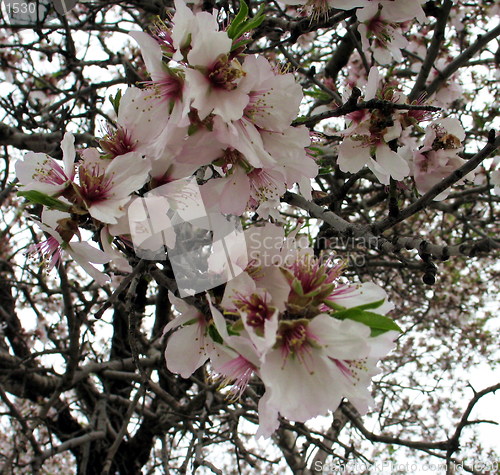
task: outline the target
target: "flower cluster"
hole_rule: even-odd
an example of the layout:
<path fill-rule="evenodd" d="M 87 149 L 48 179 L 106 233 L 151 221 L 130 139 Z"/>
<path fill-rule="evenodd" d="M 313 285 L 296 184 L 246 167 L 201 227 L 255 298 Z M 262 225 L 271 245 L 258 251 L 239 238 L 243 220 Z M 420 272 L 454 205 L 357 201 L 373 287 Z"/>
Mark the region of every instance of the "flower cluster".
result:
<path fill-rule="evenodd" d="M 264 227 L 246 230 L 246 239 L 249 244 L 247 264 L 243 272 L 227 285 L 222 299 L 208 300 L 210 312 L 196 308 L 170 294 L 170 300 L 180 314 L 164 328 L 169 337 L 165 352 L 167 368 L 187 378 L 209 359 L 214 378 L 220 380 L 222 386 L 231 385 L 230 396 L 243 397 L 245 389 L 254 376 L 263 383 L 265 391 L 259 402 L 259 436 L 269 437 L 278 427 L 280 415 L 290 420 L 302 422 L 336 409 L 344 397 L 349 399 L 364 414 L 372 403 L 368 387 L 373 376 L 378 373 L 377 361 L 391 350 L 398 328 L 392 320 L 383 315 L 393 307 L 386 300 L 386 291 L 374 284 L 352 285 L 342 278 L 342 265 L 316 258 L 309 247 L 302 248 L 290 237 L 285 240 L 282 228 L 269 224 Z"/>
<path fill-rule="evenodd" d="M 421 6 L 426 0 L 282 0 L 282 3 L 290 5 L 306 5 L 306 10 L 317 16 L 326 15 L 331 8 L 343 10 L 356 9 L 356 15 L 359 22 L 358 29 L 364 51 L 373 51 L 374 59 L 380 64 L 388 64 L 393 57 L 397 62 L 402 60 L 401 49 L 407 46 L 408 42 L 402 34 L 401 30 L 405 22 L 416 20 L 422 23 L 426 23 L 426 16 Z"/>
<path fill-rule="evenodd" d="M 30 152 L 15 165 L 23 196 L 60 214 L 49 224 L 43 220 L 52 213 L 41 213 L 41 225 L 46 232 L 50 228 L 50 243 L 36 247 L 53 267 L 58 263 L 62 252 L 75 248 L 74 242 L 82 243 L 80 226 L 100 234 L 102 251 L 87 245 L 87 264 L 112 262 L 123 270 L 130 270 L 124 258 L 110 243 L 118 236 L 126 248 L 130 240 L 127 211 L 133 199 L 167 184 L 193 176 L 198 177 L 202 197 L 207 211 L 240 216 L 251 209 L 266 219 L 270 215 L 279 218 L 279 199 L 287 189 L 297 183 L 303 194 L 310 197 L 310 179 L 317 175 L 317 164 L 307 153 L 311 135 L 305 126 L 294 127 L 290 125 L 297 115 L 303 92 L 291 73 L 283 72 L 264 57 L 244 53 L 248 31 L 264 19 L 262 15 L 245 21 L 241 14 L 226 30 L 220 30 L 215 14 L 204 12 L 193 13 L 182 0 L 177 0 L 171 28 L 159 21 L 150 34 L 138 31 L 130 33 L 140 47 L 150 79 L 138 87 L 131 87 L 113 99 L 118 119 L 107 127 L 107 133 L 99 139 L 99 147 L 75 151 L 73 134 L 67 133 L 62 141 L 63 165 L 46 154 Z M 106 281 L 106 277 L 92 266 L 91 275 L 101 283 Z"/>
<path fill-rule="evenodd" d="M 417 190 L 422 195 L 466 162 L 457 155 L 462 149 L 461 145 L 466 136 L 459 119 L 449 118 L 433 120 L 426 129 L 422 146 L 417 150 L 417 140 L 410 132 L 414 130 L 421 131 L 421 122 L 431 119 L 431 113 L 421 109 L 393 110 L 389 103 L 386 109 L 382 108 L 373 110 L 363 109 L 346 115 L 346 128 L 340 133 L 345 137 L 339 147 L 338 160 L 339 168 L 345 172 L 356 173 L 366 165 L 381 183 L 388 185 L 391 178 L 401 182 L 405 177 L 413 176 Z M 391 85 L 382 83 L 377 67 L 371 67 L 364 93 L 364 100 L 369 101 L 373 99 L 401 104 L 405 104 L 409 102 L 406 96 Z M 437 195 L 436 200 L 444 199 L 448 192 Z M 473 179 L 473 174 L 469 174 L 466 178 Z M 423 105 L 421 101 L 416 101 L 416 105 Z"/>
<path fill-rule="evenodd" d="M 424 194 L 459 167 L 466 163 L 464 159 L 460 158 L 458 154 L 462 149 L 461 144 L 465 137 L 465 132 L 461 124 L 458 119 L 450 118 L 434 121 L 426 128 L 425 138 L 423 146 L 413 152 L 413 174 L 417 190 L 420 194 Z M 448 195 L 450 191 L 448 188 L 433 199 L 438 200 L 444 200 Z M 465 178 L 472 180 L 474 179 L 474 173 L 470 172 Z"/>

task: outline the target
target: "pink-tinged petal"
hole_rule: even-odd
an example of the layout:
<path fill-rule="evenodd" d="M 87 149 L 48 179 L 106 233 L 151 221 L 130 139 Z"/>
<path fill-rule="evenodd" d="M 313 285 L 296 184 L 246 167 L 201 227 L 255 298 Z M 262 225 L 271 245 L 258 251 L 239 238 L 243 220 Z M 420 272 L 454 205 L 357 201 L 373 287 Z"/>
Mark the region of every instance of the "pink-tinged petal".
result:
<path fill-rule="evenodd" d="M 61 143 L 61 147 L 63 154 L 63 160 L 65 173 L 69 180 L 71 180 L 74 178 L 76 169 L 75 168 L 75 161 L 76 153 L 74 144 L 75 140 L 74 136 L 70 132 L 66 132 Z"/>
<path fill-rule="evenodd" d="M 367 101 L 375 98 L 377 90 L 378 90 L 379 86 L 380 79 L 380 75 L 376 66 L 372 66 L 369 73 L 365 93 L 365 100 Z"/>
<path fill-rule="evenodd" d="M 398 121 L 395 121 L 393 126 L 387 128 L 387 130 L 383 137 L 384 139 L 387 143 L 391 141 L 391 140 L 398 139 L 401 135 L 402 131 L 402 127 L 401 122 L 397 120 Z"/>
<path fill-rule="evenodd" d="M 111 260 L 116 268 L 121 272 L 131 273 L 133 269 L 124 255 L 111 245 L 113 240 L 113 236 L 109 232 L 108 226 L 104 226 L 101 231 L 100 236 L 100 241 L 102 245 L 104 251 L 107 255 L 111 257 Z"/>
<path fill-rule="evenodd" d="M 339 146 L 338 163 L 340 169 L 344 172 L 356 173 L 364 166 L 368 164 L 370 157 L 370 152 L 369 147 L 365 147 L 361 141 L 355 141 L 347 137 Z"/>
<path fill-rule="evenodd" d="M 74 254 L 78 256 L 79 260 L 83 260 L 97 264 L 104 264 L 109 263 L 111 259 L 109 255 L 101 250 L 96 248 L 92 246 L 88 243 L 84 241 L 78 241 L 76 242 L 71 242 L 69 245 Z"/>
<path fill-rule="evenodd" d="M 400 181 L 409 175 L 410 171 L 408 164 L 405 159 L 395 152 L 390 149 L 388 145 L 380 144 L 376 150 L 377 163 L 385 173 L 389 174 L 394 180 Z"/>
<path fill-rule="evenodd" d="M 92 161 L 96 162 L 100 160 L 103 160 L 100 155 L 99 151 L 94 147 L 92 147 L 79 151 L 80 156 L 86 161 Z"/>
<path fill-rule="evenodd" d="M 69 253 L 78 263 L 85 271 L 88 274 L 93 278 L 98 285 L 105 285 L 111 281 L 110 277 L 106 274 L 100 271 L 93 266 L 87 262 L 81 261 L 80 262 L 75 258 L 69 250 Z"/>
<path fill-rule="evenodd" d="M 260 399 L 258 404 L 259 422 L 259 427 L 256 433 L 256 438 L 262 437 L 268 439 L 279 427 L 279 414 L 277 408 L 269 404 L 269 401 L 271 396 L 271 392 L 268 388 Z"/>
<path fill-rule="evenodd" d="M 71 242 L 66 249 L 68 253 L 99 285 L 104 285 L 111 280 L 109 276 L 100 271 L 89 263 L 104 264 L 110 261 L 110 257 L 105 253 L 91 246 L 85 242 Z"/>
<path fill-rule="evenodd" d="M 106 224 L 116 224 L 119 217 L 125 214 L 126 206 L 130 200 L 129 196 L 121 199 L 106 199 L 106 200 L 90 204 L 88 208 L 89 214 L 94 218 Z"/>
<path fill-rule="evenodd" d="M 339 320 L 327 314 L 320 314 L 312 319 L 309 325 L 309 329 L 312 334 L 316 336 L 321 345 L 330 358 L 334 358 L 340 360 L 353 360 L 363 358 L 369 356 L 369 347 L 367 341 L 369 339 L 371 331 L 369 327 L 361 323 L 350 320 Z"/>
<path fill-rule="evenodd" d="M 283 312 L 286 310 L 286 304 L 290 291 L 290 284 L 281 271 L 277 266 L 273 266 L 267 268 L 255 276 L 255 281 L 258 288 L 265 289 L 271 296 L 271 304 Z"/>
<path fill-rule="evenodd" d="M 370 0 L 328 0 L 328 3 L 331 8 L 334 8 L 346 10 L 350 10 L 357 7 L 364 7 L 368 5 L 370 5 Z"/>
<path fill-rule="evenodd" d="M 224 214 L 233 214 L 240 217 L 246 209 L 250 194 L 250 181 L 244 170 L 239 167 L 238 166 L 234 173 L 226 178 L 217 179 L 226 181 L 220 197 L 220 211 Z"/>
<path fill-rule="evenodd" d="M 261 378 L 270 394 L 268 405 L 276 410 L 287 419 L 299 422 L 305 422 L 314 417 L 325 414 L 330 410 L 335 410 L 340 403 L 342 398 L 346 391 L 346 384 L 337 377 L 338 371 L 335 365 L 322 351 L 313 349 L 308 353 L 304 354 L 302 358 L 294 357 L 284 358 L 282 352 L 278 349 L 268 352 L 260 370 Z"/>
<path fill-rule="evenodd" d="M 276 162 L 276 166 L 286 178 L 286 184 L 290 187 L 295 183 L 302 183 L 304 178 L 308 179 L 313 178 L 317 175 L 318 167 L 314 160 L 307 153 L 305 147 L 309 146 L 311 142 L 309 130 L 303 125 L 298 127 L 289 127 L 285 131 L 272 133 L 262 132 L 261 135 L 265 148 Z"/>
<path fill-rule="evenodd" d="M 193 66 L 211 67 L 219 57 L 219 56 L 228 54 L 231 51 L 232 41 L 224 31 L 212 31 L 208 28 L 204 26 L 198 30 L 196 34 L 192 39 L 192 48 L 187 57 L 189 64 Z M 198 18 L 213 18 L 213 16 L 205 12 L 195 16 Z"/>
<path fill-rule="evenodd" d="M 214 122 L 214 131 L 218 140 L 222 143 L 228 145 L 237 150 L 243 155 L 245 159 L 252 167 L 259 168 L 269 167 L 274 165 L 275 161 L 265 148 L 263 141 L 263 136 L 257 128 L 245 118 L 229 123 L 222 118 L 215 117 Z"/>
<path fill-rule="evenodd" d="M 283 131 L 290 126 L 291 122 L 296 118 L 303 95 L 302 90 L 292 74 L 276 74 L 268 60 L 262 56 L 248 55 L 243 64 L 246 75 L 241 80 L 237 87 L 243 91 L 249 92 L 250 100 L 245 110 L 245 116 L 260 128 L 269 131 Z"/>
<path fill-rule="evenodd" d="M 427 18 L 418 0 L 413 1 L 403 0 L 386 0 L 381 2 L 382 6 L 382 14 L 388 21 L 397 23 L 415 19 L 421 23 L 426 23 Z"/>
<path fill-rule="evenodd" d="M 369 311 L 384 315 L 386 314 L 394 308 L 394 304 L 388 301 L 388 296 L 385 290 L 381 287 L 371 282 L 367 282 L 350 288 L 353 290 L 340 295 L 334 299 L 335 302 L 346 308 L 350 308 L 370 303 L 372 303 L 384 300 L 384 303 L 379 307 Z"/>
<path fill-rule="evenodd" d="M 183 0 L 175 0 L 175 14 L 172 20 L 173 26 L 171 31 L 171 35 L 174 47 L 178 50 L 174 55 L 173 59 L 177 61 L 182 59 L 181 49 L 187 46 L 189 36 L 196 32 L 197 26 L 193 12 L 188 8 Z"/>
<path fill-rule="evenodd" d="M 465 131 L 460 121 L 456 118 L 447 117 L 449 118 L 436 120 L 430 125 L 434 124 L 439 126 L 445 129 L 448 133 L 453 135 L 459 139 L 461 143 L 464 141 L 466 136 Z"/>
<path fill-rule="evenodd" d="M 221 313 L 213 304 L 208 293 L 207 294 L 207 299 L 215 326 L 219 334 L 225 342 L 229 339 L 229 335 L 227 329 L 226 321 Z"/>
<path fill-rule="evenodd" d="M 162 58 L 162 51 L 159 43 L 147 33 L 140 31 L 130 31 L 129 35 L 138 43 L 141 50 L 142 57 L 146 66 L 148 72 L 152 75 L 155 73 L 164 73 Z"/>
<path fill-rule="evenodd" d="M 376 161 L 372 158 L 370 157 L 368 164 L 368 166 L 370 169 L 374 174 L 380 183 L 384 184 L 385 185 L 389 185 L 390 183 L 390 173 L 386 170 Z"/>
<path fill-rule="evenodd" d="M 312 200 L 312 190 L 311 179 L 306 177 L 301 177 L 297 182 L 300 192 L 301 195 L 308 200 Z"/>
<path fill-rule="evenodd" d="M 360 25 L 366 28 L 366 24 L 369 24 L 369 21 L 378 14 L 379 7 L 377 2 L 372 2 L 369 0 L 364 6 L 364 7 L 356 12 L 356 16 L 360 23 Z"/>
<path fill-rule="evenodd" d="M 187 163 L 199 166 L 210 164 L 210 163 L 223 155 L 223 149 L 226 148 L 217 138 L 216 133 L 203 129 L 202 129 L 186 139 L 181 150 L 175 159 L 181 163 Z"/>
<path fill-rule="evenodd" d="M 369 342 L 370 346 L 370 358 L 380 359 L 386 356 L 389 352 L 393 350 L 395 346 L 395 342 L 399 335 L 398 331 L 389 331 L 375 337 L 370 338 Z"/>
<path fill-rule="evenodd" d="M 249 97 L 246 93 L 239 91 L 238 88 L 230 91 L 222 89 L 218 90 L 211 87 L 206 88 L 202 85 L 200 90 L 192 92 L 193 100 L 192 106 L 198 109 L 200 118 L 202 120 L 211 113 L 218 115 L 225 121 L 236 121 L 242 117 L 244 109 L 248 103 Z M 192 79 L 194 70 L 187 70 L 186 77 Z M 201 81 L 199 77 L 196 83 L 200 84 Z"/>
<path fill-rule="evenodd" d="M 146 182 L 149 176 L 150 167 L 149 162 L 144 159 L 136 152 L 131 152 L 114 158 L 105 173 L 112 178 L 112 192 L 117 198 L 126 197 L 143 186 Z"/>
<path fill-rule="evenodd" d="M 262 336 L 258 335 L 255 330 L 246 324 L 246 315 L 242 314 L 243 321 L 251 339 L 257 350 L 262 356 L 264 358 L 268 351 L 273 347 L 276 342 L 278 326 L 278 316 L 279 312 L 276 308 L 270 318 L 266 319 L 264 326 L 264 335 Z"/>
<path fill-rule="evenodd" d="M 204 347 L 200 342 L 204 342 L 204 330 L 197 322 L 178 329 L 172 334 L 168 340 L 165 352 L 165 359 L 167 367 L 173 373 L 179 374 L 184 378 L 188 378 L 200 367 L 207 361 L 208 357 Z"/>
<path fill-rule="evenodd" d="M 50 195 L 54 195 L 65 189 L 67 185 L 68 179 L 64 171 L 58 163 L 51 157 L 43 153 L 37 153 L 29 152 L 25 155 L 23 160 L 18 160 L 15 165 L 16 174 L 20 184 L 23 186 L 23 191 L 35 190 Z"/>
<path fill-rule="evenodd" d="M 57 228 L 59 220 L 64 219 L 71 218 L 70 214 L 62 211 L 56 210 L 51 209 L 44 207 L 42 211 L 41 218 L 41 224 L 54 230 Z M 61 242 L 60 236 L 58 236 L 58 240 Z"/>
<path fill-rule="evenodd" d="M 169 118 L 168 107 L 161 102 L 161 98 L 156 96 L 154 92 L 150 89 L 141 89 L 134 87 L 129 87 L 121 98 L 118 113 L 118 124 L 125 129 L 130 136 L 131 145 L 134 150 L 139 148 L 141 149 L 151 144 L 160 134 L 168 124 Z"/>
<path fill-rule="evenodd" d="M 369 408 L 375 405 L 373 398 L 367 390 L 362 397 L 349 396 L 349 400 L 357 410 L 360 415 L 364 415 L 368 412 Z"/>
<path fill-rule="evenodd" d="M 197 308 L 188 304 L 183 300 L 177 297 L 169 290 L 168 295 L 170 303 L 174 306 L 175 310 L 181 314 L 166 325 L 163 333 L 164 335 L 170 331 L 192 320 L 197 320 L 204 317 Z"/>
<path fill-rule="evenodd" d="M 233 300 L 237 298 L 240 294 L 244 296 L 253 294 L 256 290 L 256 285 L 253 279 L 245 272 L 243 272 L 228 282 L 227 282 L 223 298 L 220 304 L 225 310 L 232 311 L 236 310 Z"/>

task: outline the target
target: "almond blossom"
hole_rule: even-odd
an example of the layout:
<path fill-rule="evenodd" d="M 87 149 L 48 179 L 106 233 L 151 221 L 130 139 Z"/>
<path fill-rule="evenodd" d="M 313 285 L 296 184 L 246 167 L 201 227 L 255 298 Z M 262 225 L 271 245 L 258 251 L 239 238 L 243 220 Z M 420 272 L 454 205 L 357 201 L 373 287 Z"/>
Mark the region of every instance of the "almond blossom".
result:
<path fill-rule="evenodd" d="M 356 117 L 358 123 L 355 127 L 351 127 L 345 132 L 346 137 L 339 146 L 338 164 L 340 169 L 345 172 L 356 173 L 365 165 L 372 171 L 380 182 L 387 185 L 391 178 L 398 181 L 402 180 L 411 173 L 405 158 L 389 147 L 389 142 L 399 138 L 402 131 L 401 123 L 393 118 L 387 118 L 384 111 L 374 110 L 369 115 L 363 114 L 360 118 Z M 376 68 L 372 67 L 369 74 L 365 95 L 365 100 L 373 99 L 379 87 L 380 76 Z"/>
<path fill-rule="evenodd" d="M 426 17 L 421 5 L 425 3 L 425 0 L 281 0 L 283 4 L 294 5 L 302 5 L 304 4 L 316 14 L 325 14 L 331 8 L 347 10 L 358 8 L 357 15 L 364 12 L 365 9 L 372 9 L 374 5 L 376 9 L 382 9 L 391 21 L 396 22 L 401 22 L 416 19 L 420 22 L 426 22 Z"/>
<path fill-rule="evenodd" d="M 419 149 L 413 152 L 413 174 L 417 190 L 421 194 L 427 193 L 432 187 L 440 182 L 458 168 L 462 166 L 466 161 L 457 155 L 462 149 L 461 144 L 465 137 L 465 132 L 461 124 L 458 119 L 450 118 L 435 120 L 426 129 L 426 133 L 423 146 Z M 449 188 L 435 197 L 434 200 L 438 201 L 446 198 L 450 192 Z M 469 179 L 473 179 L 473 172 L 464 177 Z"/>
<path fill-rule="evenodd" d="M 387 64 L 391 62 L 392 57 L 399 62 L 403 60 L 401 49 L 408 45 L 408 40 L 401 34 L 401 30 L 396 23 L 391 20 L 393 16 L 392 8 L 383 8 L 377 3 L 373 2 L 357 12 L 357 16 L 360 23 L 358 28 L 361 38 L 363 50 L 367 51 L 372 50 L 375 60 L 380 64 Z M 371 45 L 369 40 L 373 37 Z"/>
<path fill-rule="evenodd" d="M 234 58 L 230 55 L 233 42 L 225 31 L 219 31 L 219 27 L 215 16 L 207 12 L 199 12 L 195 14 L 181 1 L 176 0 L 176 13 L 173 19 L 172 38 L 174 46 L 177 50 L 173 57 L 174 60 L 185 62 L 189 67 L 184 70 L 186 85 L 187 101 L 193 105 L 197 110 L 199 118 L 203 120 L 211 113 L 219 115 L 225 120 L 237 120 L 242 116 L 244 107 L 248 104 L 249 98 L 247 92 L 238 87 L 238 83 L 245 74 L 238 59 Z"/>
<path fill-rule="evenodd" d="M 59 194 L 67 188 L 73 179 L 76 172 L 74 163 L 76 156 L 74 144 L 74 136 L 70 132 L 66 132 L 61 143 L 61 149 L 63 153 L 63 167 L 56 160 L 44 153 L 40 153 L 28 152 L 23 159 L 16 162 L 15 168 L 18 179 L 24 191 L 34 190 L 51 195 Z"/>
<path fill-rule="evenodd" d="M 169 299 L 172 304 L 179 314 L 175 319 L 168 323 L 164 330 L 163 334 L 166 335 L 170 332 L 175 330 L 174 334 L 169 338 L 165 351 L 165 361 L 170 371 L 177 373 L 186 378 L 192 375 L 194 371 L 204 364 L 209 357 L 210 353 L 215 351 L 214 343 L 207 334 L 208 324 L 206 318 L 199 310 L 176 297 L 169 290 Z M 196 345 L 195 349 L 192 345 Z"/>
<path fill-rule="evenodd" d="M 276 428 L 278 413 L 287 419 L 302 422 L 336 409 L 344 396 L 348 398 L 364 415 L 371 401 L 371 396 L 368 390 L 368 385 L 371 377 L 379 372 L 376 368 L 377 359 L 371 357 L 375 347 L 380 355 L 380 345 L 384 354 L 388 353 L 393 347 L 395 332 L 389 332 L 374 338 L 370 337 L 370 328 L 360 323 L 348 320 L 340 321 L 326 314 L 320 314 L 310 320 L 301 319 L 281 322 L 278 332 L 276 347 L 268 353 L 260 369 L 260 375 L 266 387 L 266 393 L 259 403 L 259 413 L 265 417 L 259 417 L 260 424 L 257 436 L 269 437 Z"/>
<path fill-rule="evenodd" d="M 384 314 L 392 308 L 383 289 L 373 284 L 354 285 L 341 278 L 343 264 L 333 264 L 330 259 L 322 262 L 314 256 L 312 249 L 300 246 L 295 237 L 297 230 L 285 240 L 283 230 L 276 226 L 268 225 L 246 231 L 249 243 L 247 259 L 234 259 L 246 264 L 245 270 L 227 284 L 222 298 L 213 299 L 207 295 L 210 312 L 209 318 L 185 304 L 182 310 L 176 301 L 176 307 L 185 314 L 167 325 L 166 331 L 183 324 L 188 325 L 181 335 L 173 334 L 167 342 L 167 365 L 187 377 L 206 360 L 210 360 L 214 378 L 220 381 L 222 386 L 231 385 L 230 394 L 234 399 L 242 396 L 253 378 L 259 378 L 264 384 L 266 390 L 259 402 L 259 436 L 269 437 L 277 427 L 279 415 L 294 421 L 303 422 L 337 408 L 343 398 L 347 398 L 364 414 L 372 403 L 368 388 L 372 377 L 378 373 L 377 364 L 379 359 L 392 349 L 397 327 Z M 181 347 L 189 349 L 190 356 L 181 361 L 168 363 L 168 358 L 182 358 L 171 349 Z M 373 327 L 355 320 L 358 316 L 371 323 Z M 374 311 L 364 314 L 363 305 Z M 376 336 L 371 335 L 373 328 L 378 328 Z M 206 329 L 212 324 L 212 332 Z"/>
<path fill-rule="evenodd" d="M 108 254 L 92 246 L 86 242 L 81 240 L 72 240 L 75 234 L 76 225 L 71 219 L 70 214 L 54 210 L 44 209 L 41 216 L 41 222 L 38 223 L 42 230 L 49 235 L 47 239 L 30 247 L 30 251 L 31 255 L 39 254 L 47 266 L 49 270 L 59 265 L 62 261 L 64 254 L 66 254 L 70 257 L 90 275 L 99 285 L 103 285 L 110 280 L 108 276 L 96 268 L 91 264 L 106 264 L 111 260 Z"/>
<path fill-rule="evenodd" d="M 141 188 L 146 182 L 149 176 L 149 163 L 136 152 L 130 152 L 110 160 L 87 157 L 79 164 L 78 171 L 79 184 L 77 188 L 77 192 L 91 216 L 104 223 L 113 224 L 117 223 L 117 219 L 125 213 L 125 205 L 131 200 L 131 194 Z"/>

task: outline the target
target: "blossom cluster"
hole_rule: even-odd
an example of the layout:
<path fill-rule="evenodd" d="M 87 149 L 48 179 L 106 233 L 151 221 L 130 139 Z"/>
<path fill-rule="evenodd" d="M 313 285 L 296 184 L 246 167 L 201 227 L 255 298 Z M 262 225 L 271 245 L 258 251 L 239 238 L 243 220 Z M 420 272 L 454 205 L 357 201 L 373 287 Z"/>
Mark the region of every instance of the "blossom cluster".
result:
<path fill-rule="evenodd" d="M 422 7 L 426 0 L 282 0 L 282 3 L 290 5 L 306 5 L 306 10 L 317 16 L 326 15 L 329 9 L 349 10 L 356 9 L 356 16 L 359 22 L 358 29 L 360 35 L 362 47 L 365 52 L 371 51 L 376 61 L 380 64 L 389 64 L 393 58 L 399 62 L 403 59 L 400 49 L 408 47 L 408 40 L 403 36 L 402 31 L 406 22 L 416 20 L 421 23 L 425 23 L 427 19 Z"/>
<path fill-rule="evenodd" d="M 466 162 L 457 155 L 462 151 L 462 143 L 465 138 L 465 132 L 459 120 L 454 118 L 435 119 L 426 128 L 423 143 L 420 147 L 412 132 L 422 130 L 420 125 L 422 121 L 428 121 L 432 118 L 430 113 L 424 109 L 392 110 L 390 104 L 408 104 L 408 98 L 391 84 L 383 83 L 377 68 L 373 66 L 369 73 L 363 96 L 364 101 L 379 100 L 389 103 L 387 109 L 361 109 L 346 115 L 346 128 L 340 132 L 343 138 L 338 151 L 338 166 L 344 172 L 356 173 L 366 165 L 382 184 L 389 184 L 391 178 L 396 181 L 401 181 L 410 176 L 414 178 L 416 189 L 422 195 L 447 176 Z M 449 192 L 448 190 L 434 198 L 438 200 L 444 199 Z M 465 178 L 474 179 L 472 173 Z M 423 101 L 416 101 L 416 105 L 421 105 Z M 346 94 L 352 89 L 346 87 Z"/>
<path fill-rule="evenodd" d="M 213 300 L 208 296 L 209 312 L 189 304 L 170 293 L 170 301 L 180 314 L 165 327 L 165 334 L 169 336 L 165 352 L 166 365 L 171 371 L 188 378 L 209 359 L 213 378 L 224 386 L 231 385 L 230 396 L 242 398 L 250 381 L 263 383 L 265 391 L 259 401 L 259 436 L 269 437 L 279 426 L 279 415 L 293 421 L 303 422 L 337 408 L 345 397 L 364 415 L 373 402 L 368 387 L 372 377 L 378 373 L 377 362 L 392 349 L 399 327 L 389 318 L 383 315 L 392 308 L 383 289 L 372 283 L 354 285 L 342 278 L 343 265 L 315 257 L 312 248 L 302 246 L 291 236 L 285 239 L 283 229 L 268 223 L 265 227 L 251 228 L 245 232 L 248 245 L 248 255 L 241 255 L 242 272 L 227 284 L 222 298 Z"/>
<path fill-rule="evenodd" d="M 248 29 L 260 20 L 234 22 L 225 30 L 220 30 L 216 15 L 206 12 L 193 13 L 182 0 L 177 0 L 171 29 L 161 22 L 157 23 L 151 34 L 137 31 L 130 34 L 138 43 L 151 79 L 137 87 L 130 87 L 114 100 L 118 118 L 99 141 L 99 147 L 75 151 L 73 134 L 66 133 L 62 142 L 63 165 L 46 154 L 29 152 L 15 167 L 24 197 L 46 206 L 41 215 L 41 226 L 51 237 L 36 247 L 52 268 L 60 261 L 63 251 L 67 252 L 99 283 L 104 283 L 107 277 L 91 265 L 112 262 L 121 270 L 130 270 L 125 258 L 111 243 L 116 236 L 127 247 L 131 236 L 126 212 L 134 197 L 190 176 L 198 177 L 205 207 L 208 211 L 241 216 L 248 210 L 255 210 L 261 217 L 278 216 L 279 199 L 288 188 L 298 183 L 303 194 L 310 197 L 310 179 L 316 176 L 318 168 L 313 158 L 309 156 L 310 134 L 305 126 L 292 127 L 291 123 L 297 116 L 303 93 L 292 74 L 283 72 L 264 57 L 244 53 Z M 102 251 L 81 240 L 80 226 L 99 232 Z"/>
<path fill-rule="evenodd" d="M 47 154 L 30 152 L 15 165 L 22 195 L 43 206 L 38 222 L 48 238 L 32 247 L 54 268 L 66 253 L 101 285 L 110 278 L 94 265 L 111 264 L 123 273 L 132 271 L 127 258 L 132 252 L 133 233 L 129 213 L 135 201 L 152 193 L 171 193 L 171 206 L 193 182 L 201 196 L 206 212 L 240 217 L 250 210 L 264 219 L 280 219 L 278 208 L 283 193 L 297 183 L 305 198 L 311 198 L 311 181 L 318 173 L 318 166 L 309 153 L 310 133 L 306 126 L 294 125 L 302 98 L 302 89 L 293 76 L 270 62 L 265 56 L 244 53 L 250 30 L 262 20 L 262 16 L 246 19 L 243 11 L 225 30 L 220 28 L 216 12 L 192 11 L 183 0 L 176 0 L 171 26 L 159 21 L 150 33 L 137 31 L 130 34 L 140 48 L 148 75 L 147 80 L 112 99 L 118 117 L 99 141 L 99 146 L 76 151 L 74 135 L 66 133 L 61 143 L 62 163 Z M 203 309 L 169 294 L 178 316 L 166 326 L 166 364 L 171 371 L 187 378 L 209 360 L 213 377 L 230 386 L 233 397 L 244 397 L 249 382 L 265 389 L 259 401 L 260 435 L 269 436 L 277 427 L 280 416 L 300 423 L 337 408 L 345 397 L 363 414 L 372 403 L 368 387 L 379 359 L 391 350 L 398 327 L 386 314 L 391 308 L 384 290 L 374 284 L 352 285 L 342 275 L 343 265 L 321 261 L 308 246 L 301 246 L 290 236 L 285 240 L 283 229 L 270 224 L 245 230 L 246 246 L 231 248 L 232 265 L 239 267 L 220 295 L 213 291 Z M 359 109 L 347 115 L 336 162 L 342 172 L 356 173 L 366 166 L 383 185 L 413 177 L 418 192 L 423 194 L 464 162 L 459 156 L 465 134 L 458 120 L 452 118 L 431 121 L 419 149 L 414 130 L 424 133 L 418 124 L 431 118 L 419 108 L 390 108 L 391 103 L 408 104 L 408 99 L 389 84 L 383 84 L 376 66 L 369 71 L 363 101 L 379 100 L 388 107 Z M 341 9 L 356 8 L 363 45 L 376 55 L 375 41 L 368 44 L 362 27 L 372 26 L 384 38 L 399 38 L 395 24 L 406 21 L 409 14 L 423 21 L 422 2 L 388 1 L 330 1 L 327 6 Z M 404 42 L 384 43 L 396 57 Z M 92 231 L 97 248 L 82 237 L 82 229 Z M 214 272 L 223 271 L 213 258 L 208 267 Z M 175 234 L 168 234 L 169 243 L 177 240 Z M 164 221 L 171 224 L 176 219 L 166 216 Z M 269 249 L 265 243 L 278 243 Z"/>

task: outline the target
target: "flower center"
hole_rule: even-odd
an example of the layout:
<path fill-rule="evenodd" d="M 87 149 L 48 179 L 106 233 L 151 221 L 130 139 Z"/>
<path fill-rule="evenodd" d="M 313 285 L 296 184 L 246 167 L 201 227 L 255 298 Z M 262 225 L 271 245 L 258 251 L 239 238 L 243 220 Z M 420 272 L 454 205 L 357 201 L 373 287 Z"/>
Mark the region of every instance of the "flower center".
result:
<path fill-rule="evenodd" d="M 79 166 L 79 174 L 80 190 L 87 203 L 96 203 L 105 200 L 108 196 L 113 184 L 113 176 L 107 176 L 98 163 L 92 163 Z"/>
<path fill-rule="evenodd" d="M 106 158 L 114 158 L 133 151 L 137 142 L 133 140 L 129 132 L 125 128 L 118 126 L 117 130 L 111 131 L 108 127 L 108 134 L 98 141 L 101 147 L 106 154 Z"/>
<path fill-rule="evenodd" d="M 267 304 L 267 293 L 263 297 L 257 294 L 253 294 L 249 297 L 239 297 L 234 303 L 239 310 L 247 314 L 246 321 L 248 325 L 255 328 L 263 331 L 266 320 L 269 320 L 273 314 L 273 309 Z"/>
<path fill-rule="evenodd" d="M 309 350 L 310 346 L 309 337 L 307 329 L 307 323 L 303 320 L 298 320 L 294 321 L 282 321 L 279 326 L 277 338 L 277 343 L 281 346 L 283 355 L 286 357 L 289 355 L 296 356 L 300 356 L 301 353 Z"/>
<path fill-rule="evenodd" d="M 37 181 L 54 185 L 59 185 L 63 184 L 68 181 L 68 179 L 64 171 L 57 162 L 49 158 L 42 163 L 42 167 L 35 169 L 35 173 L 34 173 L 32 178 Z M 47 168 L 47 164 L 49 164 L 50 168 Z"/>
<path fill-rule="evenodd" d="M 220 89 L 230 91 L 236 89 L 237 85 L 237 80 L 244 76 L 245 74 L 239 62 L 236 60 L 229 61 L 227 57 L 223 57 L 216 62 L 208 72 L 207 76 L 214 89 Z"/>

